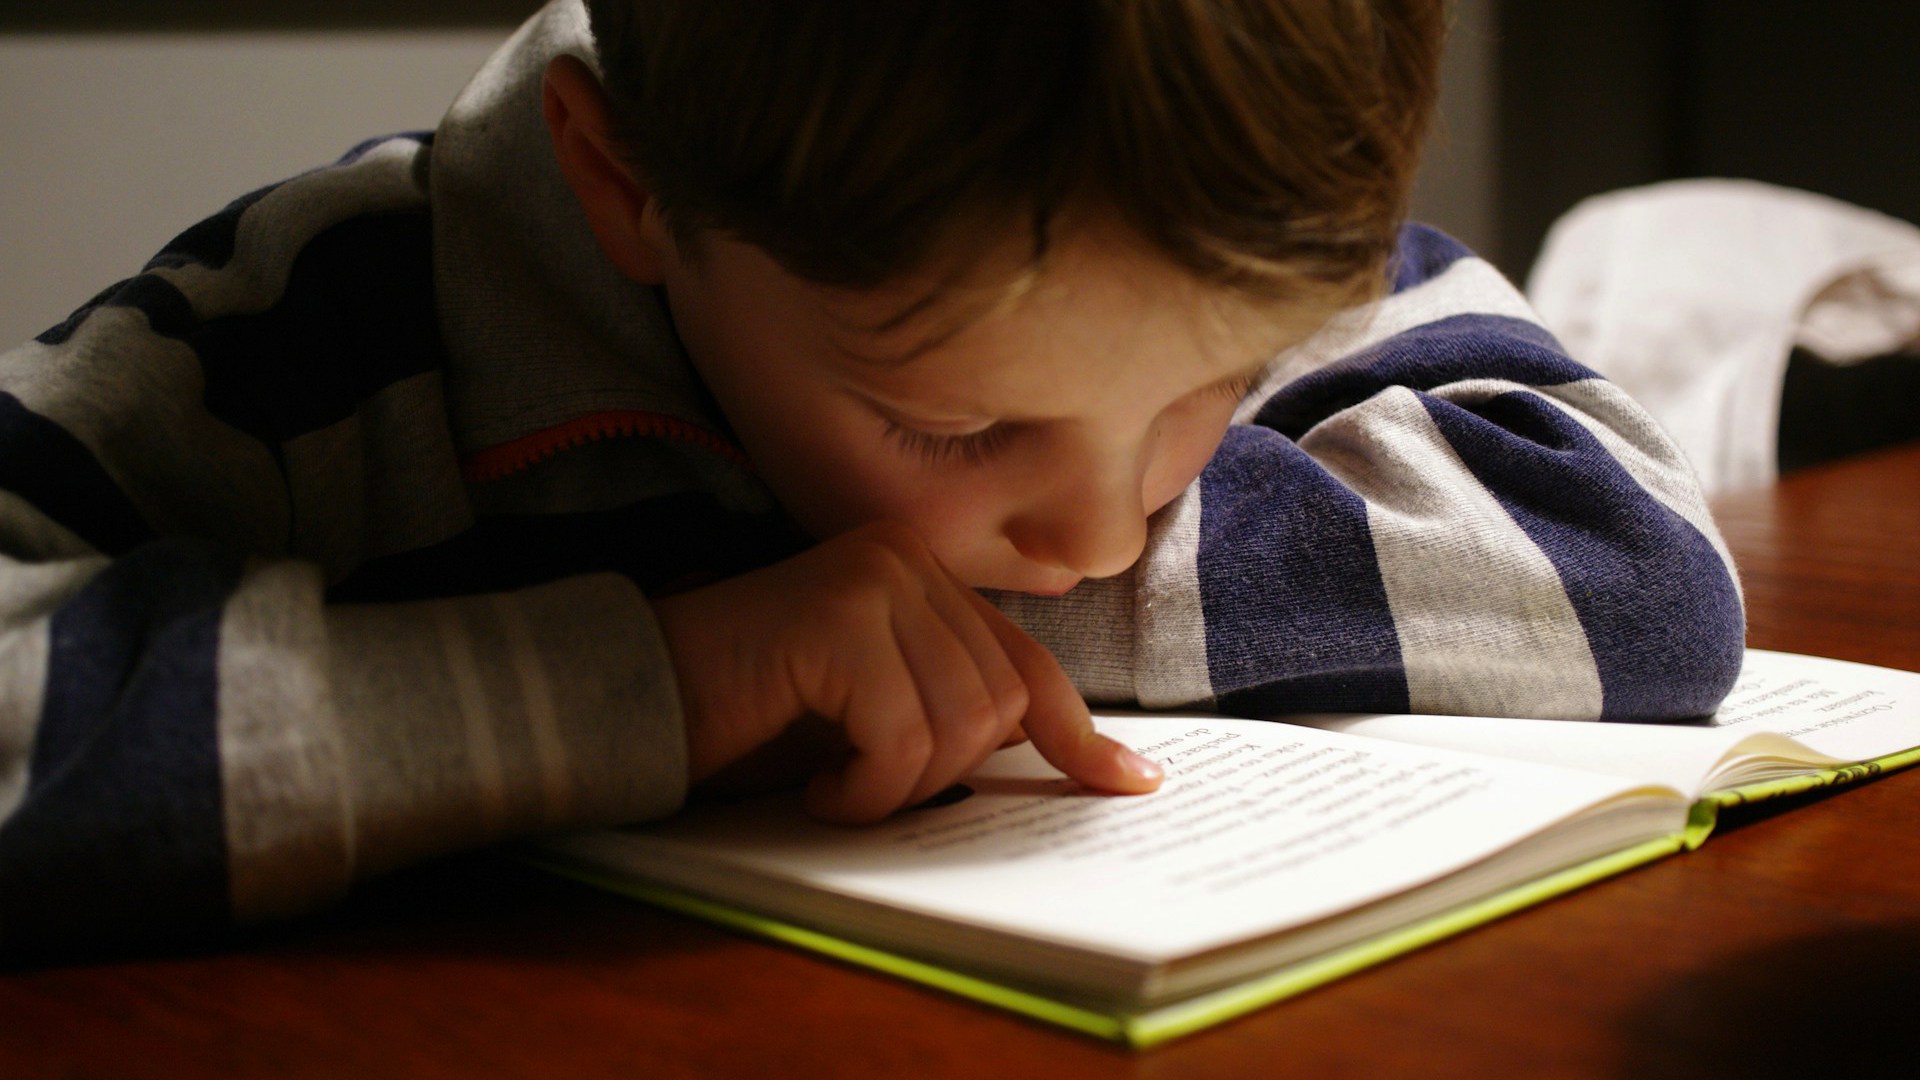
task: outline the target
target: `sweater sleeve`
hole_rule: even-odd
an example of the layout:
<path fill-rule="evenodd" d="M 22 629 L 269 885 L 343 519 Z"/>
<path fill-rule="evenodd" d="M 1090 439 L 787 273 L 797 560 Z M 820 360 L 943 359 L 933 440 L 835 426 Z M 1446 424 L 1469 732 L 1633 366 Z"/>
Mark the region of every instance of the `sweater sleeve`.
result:
<path fill-rule="evenodd" d="M 671 669 L 644 597 L 624 574 L 584 572 L 482 593 L 388 603 L 330 603 L 327 588 L 370 560 L 431 546 L 473 524 L 442 406 L 419 137 L 370 142 L 337 164 L 247 197 L 176 240 L 137 276 L 108 290 L 60 326 L 0 358 L 0 954 L 71 955 L 184 936 L 307 909 L 343 891 L 353 880 L 433 854 L 540 828 L 637 819 L 672 812 L 685 793 L 684 744 Z"/>
<path fill-rule="evenodd" d="M 1385 711 L 1632 720 L 1679 718 L 1711 712 L 1732 685 L 1741 660 L 1745 624 L 1736 576 L 1689 465 L 1672 440 L 1627 395 L 1570 359 L 1494 268 L 1435 231 L 1412 225 L 1402 233 L 1390 296 L 1344 318 L 1277 360 L 1195 485 L 1155 518 L 1144 558 L 1124 577 L 1089 584 L 1055 604 L 1003 597 L 1003 604 L 1057 652 L 1089 697 L 1158 706 L 1210 703 L 1233 712 Z"/>

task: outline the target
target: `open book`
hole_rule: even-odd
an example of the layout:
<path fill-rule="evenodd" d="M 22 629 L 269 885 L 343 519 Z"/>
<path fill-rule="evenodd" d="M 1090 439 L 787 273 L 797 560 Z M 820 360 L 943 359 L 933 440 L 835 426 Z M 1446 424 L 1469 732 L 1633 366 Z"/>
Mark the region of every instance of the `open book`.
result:
<path fill-rule="evenodd" d="M 1206 1026 L 1706 839 L 1720 806 L 1863 778 L 1920 759 L 1920 674 L 1781 653 L 1750 651 L 1738 687 L 1717 716 L 1691 725 L 1631 725 L 1429 716 L 1322 716 L 1271 722 L 1188 714 L 1096 715 L 1100 728 L 1164 764 L 1168 781 L 1152 796 L 1116 797 L 1082 792 L 1023 745 L 1002 751 L 946 797 L 859 830 L 809 820 L 791 794 L 695 808 L 666 823 L 569 835 L 545 842 L 529 857 L 562 872 L 675 909 L 895 973 L 1100 1036 L 1147 1046 Z"/>

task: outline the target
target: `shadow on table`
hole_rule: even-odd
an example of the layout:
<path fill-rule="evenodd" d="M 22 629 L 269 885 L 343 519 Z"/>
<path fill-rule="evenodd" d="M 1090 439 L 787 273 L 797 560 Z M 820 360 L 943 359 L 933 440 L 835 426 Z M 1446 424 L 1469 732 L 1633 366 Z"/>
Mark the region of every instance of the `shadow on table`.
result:
<path fill-rule="evenodd" d="M 618 963 L 641 954 L 658 954 L 733 936 L 698 922 L 537 869 L 493 849 L 443 857 L 359 885 L 342 902 L 303 918 L 242 933 L 230 947 L 285 953 L 315 951 L 332 954 L 465 955 L 567 962 Z"/>
<path fill-rule="evenodd" d="M 1628 1018 L 1624 1041 L 1631 1049 L 1619 1075 L 1640 1079 L 1720 1076 L 1749 1078 L 1842 1075 L 1853 1078 L 1914 1076 L 1915 979 L 1920 975 L 1920 922 L 1844 929 L 1774 944 L 1683 978 L 1641 1004 Z"/>
<path fill-rule="evenodd" d="M 309 957 L 457 957 L 615 964 L 643 954 L 659 956 L 738 940 L 715 928 L 541 871 L 496 850 L 480 850 L 431 860 L 357 885 L 346 897 L 313 913 L 263 925 L 229 928 L 204 925 L 148 929 L 90 942 L 19 946 L 0 956 L 0 975 L 108 965 Z"/>

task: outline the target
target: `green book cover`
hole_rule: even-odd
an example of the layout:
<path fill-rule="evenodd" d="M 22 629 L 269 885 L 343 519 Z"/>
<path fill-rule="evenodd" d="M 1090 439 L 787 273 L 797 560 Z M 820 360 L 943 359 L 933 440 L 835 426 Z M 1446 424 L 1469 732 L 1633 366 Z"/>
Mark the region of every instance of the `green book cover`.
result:
<path fill-rule="evenodd" d="M 1144 1050 L 1249 1013 L 1680 850 L 1680 837 L 1648 841 L 1323 955 L 1180 1001 L 1138 1011 L 1126 1011 L 1070 1002 L 793 924 L 713 900 L 530 849 L 518 856 L 533 865 L 655 906 L 769 940 L 855 964 L 1094 1037 Z"/>

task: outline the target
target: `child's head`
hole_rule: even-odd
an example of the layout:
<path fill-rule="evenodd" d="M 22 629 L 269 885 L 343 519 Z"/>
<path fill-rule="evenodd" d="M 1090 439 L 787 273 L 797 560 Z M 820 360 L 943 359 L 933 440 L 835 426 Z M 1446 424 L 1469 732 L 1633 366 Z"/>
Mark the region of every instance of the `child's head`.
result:
<path fill-rule="evenodd" d="M 547 108 L 561 162 L 607 252 L 631 277 L 665 284 L 683 340 L 762 473 L 803 525 L 823 534 L 877 516 L 907 519 L 969 584 L 1046 591 L 1122 569 L 1138 555 L 1146 517 L 1185 487 L 1218 445 L 1233 405 L 1229 391 L 1282 345 L 1379 289 L 1430 112 L 1444 17 L 1441 0 L 936 0 L 925 1 L 589 0 L 605 93 L 575 64 L 550 71 Z"/>

